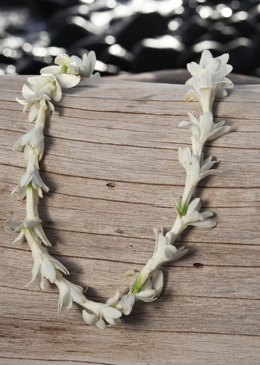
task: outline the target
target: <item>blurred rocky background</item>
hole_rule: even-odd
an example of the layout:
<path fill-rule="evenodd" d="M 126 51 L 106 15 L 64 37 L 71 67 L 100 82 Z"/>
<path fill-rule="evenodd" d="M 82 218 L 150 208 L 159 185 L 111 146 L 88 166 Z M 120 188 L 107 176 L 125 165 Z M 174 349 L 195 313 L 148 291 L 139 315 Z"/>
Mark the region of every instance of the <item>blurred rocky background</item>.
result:
<path fill-rule="evenodd" d="M 55 57 L 61 53 L 82 56 L 86 51 L 95 50 L 98 61 L 95 69 L 103 75 L 116 75 L 130 73 L 150 72 L 160 70 L 186 68 L 187 62 L 198 61 L 201 51 L 208 48 L 215 57 L 226 52 L 230 53 L 230 61 L 236 73 L 260 77 L 260 2 L 256 0 L 234 0 L 221 3 L 213 0 L 131 0 L 127 1 L 105 0 L 0 0 L 0 74 L 38 74 L 41 68 L 54 62 Z"/>

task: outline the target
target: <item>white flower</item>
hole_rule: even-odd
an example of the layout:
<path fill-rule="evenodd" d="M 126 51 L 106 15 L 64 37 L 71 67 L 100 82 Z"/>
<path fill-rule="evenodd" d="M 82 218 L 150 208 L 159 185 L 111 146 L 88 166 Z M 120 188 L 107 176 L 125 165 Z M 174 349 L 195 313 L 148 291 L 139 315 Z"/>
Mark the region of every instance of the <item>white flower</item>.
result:
<path fill-rule="evenodd" d="M 26 217 L 23 222 L 19 222 L 14 220 L 7 220 L 6 223 L 11 227 L 11 231 L 5 228 L 7 232 L 16 232 L 21 230 L 21 232 L 17 238 L 13 241 L 15 242 L 19 241 L 23 237 L 24 233 L 24 229 L 29 229 L 32 235 L 39 244 L 41 241 L 47 246 L 51 246 L 51 244 L 47 238 L 45 234 L 41 224 L 41 220 L 38 213 L 36 195 L 36 190 L 29 183 L 26 188 Z"/>
<path fill-rule="evenodd" d="M 76 76 L 80 74 L 79 69 L 73 62 L 71 58 L 68 55 L 64 54 L 59 54 L 55 59 L 55 64 L 58 66 L 52 65 L 54 66 L 48 66 L 41 69 L 40 72 L 42 74 L 50 74 L 57 75 L 61 73 L 72 75 L 76 75 Z"/>
<path fill-rule="evenodd" d="M 100 77 L 99 73 L 93 74 L 95 66 L 96 60 L 96 56 L 94 51 L 90 51 L 88 54 L 84 54 L 82 61 L 78 56 L 73 56 L 69 57 L 67 54 L 62 54 L 56 57 L 55 62 L 56 66 L 49 66 L 40 70 L 41 74 L 46 73 L 50 74 L 57 75 L 61 73 L 72 75 L 79 75 L 83 77 Z"/>
<path fill-rule="evenodd" d="M 17 237 L 13 242 L 14 243 L 19 242 L 17 241 L 21 240 L 24 235 L 24 230 L 22 229 L 29 229 L 32 235 L 38 243 L 42 241 L 46 246 L 52 246 L 51 244 L 46 236 L 41 224 L 41 219 L 36 217 L 37 218 L 28 220 L 27 218 L 22 222 L 17 221 L 13 220 L 6 220 L 5 222 L 10 228 L 11 226 L 11 230 L 5 227 L 5 230 L 9 233 L 18 232 L 16 231 L 21 231 L 19 235 Z"/>
<path fill-rule="evenodd" d="M 160 296 L 163 286 L 163 274 L 160 270 L 156 270 L 143 286 L 139 292 L 137 293 L 133 290 L 136 285 L 140 274 L 138 271 L 134 276 L 130 288 L 129 293 L 123 296 L 122 297 L 120 303 L 123 309 L 123 314 L 128 315 L 131 313 L 134 303 L 139 300 L 146 302 L 151 302 L 155 300 Z"/>
<path fill-rule="evenodd" d="M 78 76 L 63 74 L 59 74 L 55 76 L 51 74 L 42 74 L 41 76 L 30 77 L 26 80 L 33 85 L 32 90 L 36 95 L 42 94 L 46 94 L 50 97 L 56 102 L 60 101 L 62 97 L 62 88 L 71 88 L 77 85 L 80 81 L 80 77 Z"/>
<path fill-rule="evenodd" d="M 69 274 L 68 270 L 56 259 L 50 255 L 48 253 L 45 249 L 41 247 L 39 242 L 33 234 L 31 230 L 25 228 L 23 231 L 32 251 L 32 255 L 34 260 L 34 265 L 32 271 L 32 277 L 31 281 L 24 286 L 26 287 L 32 283 L 37 276 L 38 285 L 40 289 L 44 289 L 44 277 L 52 283 L 54 283 L 56 279 L 56 269 L 62 272 L 65 274 Z"/>
<path fill-rule="evenodd" d="M 173 203 L 177 214 L 177 218 L 174 225 L 171 230 L 167 232 L 166 236 L 170 242 L 174 242 L 178 236 L 188 225 L 197 226 L 203 228 L 212 228 L 216 226 L 216 222 L 212 219 L 207 219 L 214 214 L 211 212 L 204 212 L 200 213 L 201 203 L 199 198 L 194 199 L 190 204 L 189 202 L 185 215 L 180 215 L 180 204 L 173 195 Z"/>
<path fill-rule="evenodd" d="M 218 161 L 212 161 L 212 157 L 210 157 L 201 163 L 200 162 L 201 159 L 198 152 L 192 153 L 188 147 L 179 147 L 179 161 L 181 165 L 185 168 L 186 172 L 186 182 L 182 200 L 182 205 L 186 204 L 186 208 L 183 205 L 184 215 L 187 208 L 187 206 L 194 191 L 198 182 L 202 179 L 210 175 L 215 173 L 219 173 L 221 171 L 213 169 L 213 170 L 209 169 Z"/>
<path fill-rule="evenodd" d="M 90 77 L 88 78 L 96 77 L 100 77 L 100 75 L 99 73 L 93 74 L 95 68 L 96 60 L 96 56 L 94 51 L 90 51 L 88 54 L 84 53 L 82 61 L 79 57 L 75 56 L 72 56 L 71 58 L 73 62 L 74 66 L 75 64 L 77 68 L 78 67 L 80 75 L 83 77 Z"/>
<path fill-rule="evenodd" d="M 106 323 L 114 325 L 120 323 L 120 318 L 122 314 L 120 310 L 115 308 L 116 305 L 121 295 L 119 289 L 117 289 L 116 294 L 112 297 L 107 300 L 106 304 L 98 303 L 92 301 L 86 300 L 82 305 L 92 312 L 91 314 L 85 310 L 82 311 L 84 321 L 90 325 L 94 324 L 100 329 L 104 330 Z"/>
<path fill-rule="evenodd" d="M 18 200 L 19 200 L 23 199 L 26 195 L 27 189 L 30 183 L 32 186 L 36 191 L 39 197 L 42 197 L 42 189 L 48 193 L 49 189 L 45 184 L 41 178 L 39 173 L 38 158 L 37 151 L 29 145 L 27 144 L 24 151 L 24 155 L 28 162 L 26 173 L 22 176 L 20 182 L 12 192 L 11 194 L 13 194 L 17 189 L 18 191 L 18 195 L 17 193 Z"/>
<path fill-rule="evenodd" d="M 153 256 L 152 255 L 153 264 L 151 267 L 152 272 L 158 268 L 158 267 L 167 262 L 176 260 L 180 258 L 186 254 L 188 250 L 183 246 L 178 249 L 170 243 L 170 241 L 167 236 L 166 237 L 163 233 L 163 229 L 162 228 L 161 233 L 158 234 L 158 230 L 154 228 L 154 231 L 156 235 L 156 241 L 155 250 Z"/>
<path fill-rule="evenodd" d="M 76 76 L 80 74 L 80 71 L 76 64 L 73 62 L 72 58 L 65 54 L 61 54 L 56 57 L 54 62 L 57 66 L 54 65 L 45 67 L 40 70 L 41 75 L 42 74 L 52 74 L 56 76 L 57 75 L 61 73 L 72 75 L 76 75 Z"/>
<path fill-rule="evenodd" d="M 61 313 L 63 306 L 67 309 L 71 309 L 73 302 L 80 304 L 87 300 L 83 294 L 82 295 L 83 289 L 81 286 L 72 283 L 63 277 L 63 276 L 60 272 L 56 270 L 56 279 L 54 283 L 58 286 L 60 295 L 58 306 L 58 315 L 61 315 Z"/>
<path fill-rule="evenodd" d="M 25 99 L 26 100 L 21 100 L 17 98 L 16 97 L 16 101 L 23 105 L 24 105 L 23 112 L 25 113 L 28 108 L 31 107 L 30 110 L 28 117 L 29 122 L 33 122 L 37 117 L 41 106 L 45 111 L 47 116 L 49 116 L 51 112 L 54 113 L 54 107 L 52 103 L 51 102 L 51 97 L 46 94 L 42 93 L 38 94 L 34 92 L 26 85 L 24 85 L 22 89 L 22 94 Z"/>
<path fill-rule="evenodd" d="M 203 51 L 199 65 L 197 63 L 193 62 L 187 65 L 188 70 L 192 76 L 186 83 L 188 85 L 192 85 L 195 90 L 189 90 L 186 95 L 185 100 L 188 101 L 195 100 L 199 100 L 204 111 L 202 112 L 211 111 L 213 103 L 215 97 L 222 97 L 227 95 L 226 88 L 233 88 L 233 83 L 228 79 L 225 76 L 229 74 L 232 70 L 232 66 L 227 64 L 229 56 L 228 54 L 224 54 L 221 56 L 214 59 L 209 50 Z"/>
<path fill-rule="evenodd" d="M 48 193 L 49 189 L 45 184 L 40 176 L 38 168 L 33 164 L 29 162 L 27 168 L 26 172 L 21 178 L 20 182 L 12 192 L 11 194 L 15 193 L 18 189 L 17 197 L 19 201 L 20 200 L 23 199 L 26 195 L 26 187 L 31 183 L 33 187 L 37 192 L 40 197 L 42 197 L 42 190 L 46 191 Z"/>
<path fill-rule="evenodd" d="M 212 113 L 208 111 L 202 115 L 197 118 L 192 114 L 188 113 L 190 121 L 181 121 L 178 126 L 180 127 L 187 126 L 193 134 L 191 138 L 192 142 L 192 149 L 194 154 L 197 150 L 201 154 L 203 148 L 205 143 L 209 141 L 213 140 L 225 134 L 230 130 L 230 126 L 224 126 L 225 121 L 221 121 L 217 123 L 213 123 L 213 117 Z"/>
<path fill-rule="evenodd" d="M 179 218 L 181 219 L 183 227 L 182 230 L 186 228 L 188 225 L 197 226 L 203 228 L 211 228 L 216 226 L 216 222 L 212 219 L 207 219 L 213 215 L 213 213 L 208 211 L 200 213 L 201 205 L 201 203 L 200 198 L 196 198 L 191 202 L 189 203 L 187 211 L 185 216 L 180 216 L 179 211 L 180 206 L 177 200 L 173 199 L 175 209 Z"/>
<path fill-rule="evenodd" d="M 33 148 L 34 148 L 35 152 L 38 156 L 39 161 L 41 160 L 43 155 L 44 149 L 44 143 L 43 126 L 40 124 L 36 124 L 34 128 L 26 134 L 22 135 L 19 139 L 15 144 L 13 148 L 13 150 L 17 150 L 22 146 L 24 146 L 28 144 Z"/>

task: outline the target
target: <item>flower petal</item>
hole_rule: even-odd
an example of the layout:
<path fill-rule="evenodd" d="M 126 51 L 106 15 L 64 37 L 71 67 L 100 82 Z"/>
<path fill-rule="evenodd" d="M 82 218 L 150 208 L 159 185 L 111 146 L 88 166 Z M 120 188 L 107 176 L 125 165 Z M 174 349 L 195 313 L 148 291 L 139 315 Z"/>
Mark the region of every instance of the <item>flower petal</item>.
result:
<path fill-rule="evenodd" d="M 60 71 L 61 73 L 61 66 L 57 66 L 53 65 L 52 66 L 48 66 L 41 69 L 40 72 L 42 74 L 50 74 L 57 75 Z"/>
<path fill-rule="evenodd" d="M 83 310 L 82 313 L 84 321 L 88 324 L 91 325 L 97 322 L 98 318 L 99 317 L 95 314 L 91 314 L 89 313 L 85 310 Z"/>
<path fill-rule="evenodd" d="M 119 288 L 117 288 L 117 290 L 113 297 L 109 298 L 106 302 L 106 304 L 111 305 L 115 304 L 119 299 L 121 295 Z"/>
<path fill-rule="evenodd" d="M 58 74 L 57 77 L 58 81 L 61 86 L 61 87 L 66 88 L 71 88 L 75 86 L 79 83 L 80 79 L 80 76 L 69 75 L 65 74 Z"/>
<path fill-rule="evenodd" d="M 192 214 L 191 213 L 195 210 L 196 210 L 200 202 L 200 198 L 195 198 L 189 205 L 187 211 L 186 215 Z"/>
<path fill-rule="evenodd" d="M 152 284 L 156 292 L 156 296 L 159 297 L 161 293 L 163 286 L 163 272 L 160 270 L 158 269 L 153 273 L 152 278 Z"/>
<path fill-rule="evenodd" d="M 199 227 L 204 228 L 211 228 L 215 227 L 217 223 L 216 224 L 215 220 L 211 219 L 208 219 L 204 221 L 194 222 L 195 223 L 190 223 L 190 225 Z"/>
<path fill-rule="evenodd" d="M 121 304 L 123 308 L 123 312 L 125 315 L 129 315 L 131 313 L 135 300 L 135 296 L 133 295 L 128 294 L 123 296 L 122 296 L 121 300 Z"/>
<path fill-rule="evenodd" d="M 109 306 L 104 308 L 103 307 L 102 312 L 105 318 L 108 317 L 113 319 L 120 318 L 122 315 L 122 313 L 117 309 Z"/>
<path fill-rule="evenodd" d="M 105 330 L 105 323 L 103 319 L 101 318 L 100 320 L 95 323 L 98 328 L 102 330 Z"/>

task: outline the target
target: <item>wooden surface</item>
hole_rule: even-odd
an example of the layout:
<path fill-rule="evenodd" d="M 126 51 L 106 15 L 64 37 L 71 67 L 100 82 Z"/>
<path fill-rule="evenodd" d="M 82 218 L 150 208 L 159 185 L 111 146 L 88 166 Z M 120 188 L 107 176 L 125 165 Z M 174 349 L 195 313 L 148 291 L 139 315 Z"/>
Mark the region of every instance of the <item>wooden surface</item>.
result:
<path fill-rule="evenodd" d="M 12 152 L 12 146 L 21 134 L 33 128 L 22 113 L 22 107 L 13 100 L 21 95 L 21 89 L 26 77 L 0 77 L 0 117 L 1 121 L 0 156 L 0 218 L 1 222 L 0 237 L 0 364 L 36 365 L 51 364 L 201 364 L 260 364 L 260 358 L 260 238 L 259 217 L 260 195 L 260 155 L 259 148 L 260 126 L 260 85 L 241 86 L 231 91 L 226 99 L 215 104 L 214 111 L 218 121 L 224 118 L 231 127 L 230 133 L 208 145 L 205 150 L 221 162 L 218 167 L 223 173 L 201 181 L 196 193 L 202 199 L 203 207 L 214 211 L 218 226 L 213 229 L 188 228 L 176 243 L 178 247 L 185 244 L 191 251 L 181 260 L 163 267 L 165 284 L 161 297 L 153 303 L 137 303 L 131 316 L 124 318 L 121 326 L 107 328 L 104 332 L 83 323 L 80 309 L 75 304 L 70 311 L 64 310 L 61 318 L 57 316 L 58 290 L 48 283 L 44 292 L 40 292 L 35 281 L 27 290 L 22 287 L 30 280 L 33 261 L 26 242 L 11 243 L 14 237 L 7 234 L 3 228 L 5 219 L 23 220 L 25 213 L 25 202 L 20 202 L 10 194 L 27 167 L 22 152 Z M 41 163 L 42 177 L 51 190 L 39 203 L 39 210 L 46 233 L 53 246 L 49 251 L 69 268 L 71 281 L 89 288 L 88 297 L 97 300 L 106 300 L 118 285 L 124 293 L 131 280 L 123 275 L 128 268 L 141 269 L 154 250 L 153 226 L 170 228 L 175 217 L 171 201 L 171 190 L 179 197 L 183 190 L 185 174 L 177 159 L 177 150 L 180 145 L 190 145 L 190 131 L 176 127 L 181 120 L 187 120 L 186 111 L 202 112 L 198 102 L 184 103 L 184 96 L 188 88 L 180 85 L 154 84 L 92 79 L 84 81 L 77 87 L 64 93 L 64 97 L 46 126 L 46 155 Z"/>

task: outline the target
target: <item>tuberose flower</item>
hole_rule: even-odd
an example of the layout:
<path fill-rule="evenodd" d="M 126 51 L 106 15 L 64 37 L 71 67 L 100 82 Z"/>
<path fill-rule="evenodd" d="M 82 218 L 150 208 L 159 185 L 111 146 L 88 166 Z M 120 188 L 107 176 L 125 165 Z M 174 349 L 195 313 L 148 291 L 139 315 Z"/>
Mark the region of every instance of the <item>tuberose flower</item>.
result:
<path fill-rule="evenodd" d="M 104 331 L 106 323 L 114 325 L 120 323 L 120 318 L 122 315 L 121 311 L 115 307 L 121 295 L 118 288 L 115 295 L 107 300 L 106 304 L 99 303 L 88 300 L 87 299 L 85 303 L 81 304 L 88 309 L 91 313 L 85 310 L 82 311 L 83 318 L 86 323 L 90 325 L 96 324 L 95 325 Z"/>
<path fill-rule="evenodd" d="M 72 283 L 66 279 L 64 277 L 60 272 L 56 270 L 56 278 L 54 282 L 58 287 L 59 289 L 60 296 L 58 306 L 58 315 L 61 315 L 61 313 L 63 306 L 67 309 L 71 309 L 73 302 L 80 304 L 81 304 L 86 301 L 86 299 L 82 292 L 83 292 L 83 288 L 80 286 Z"/>
<path fill-rule="evenodd" d="M 18 141 L 14 144 L 13 150 L 18 150 L 19 148 L 28 144 L 33 148 L 34 148 L 35 152 L 38 156 L 39 161 L 41 160 L 43 155 L 44 149 L 44 143 L 43 126 L 40 124 L 36 124 L 32 130 L 25 134 L 20 137 Z"/>
<path fill-rule="evenodd" d="M 33 187 L 37 192 L 40 197 L 42 197 L 42 190 L 46 191 L 48 193 L 49 189 L 45 184 L 40 176 L 38 168 L 33 164 L 29 162 L 27 168 L 26 172 L 21 178 L 20 182 L 12 192 L 11 194 L 15 193 L 18 189 L 17 197 L 19 201 L 20 200 L 23 199 L 26 195 L 26 187 L 27 187 L 29 183 L 31 183 Z"/>
<path fill-rule="evenodd" d="M 71 88 L 77 85 L 80 80 L 79 76 L 64 74 L 58 74 L 55 76 L 51 74 L 41 74 L 40 76 L 30 77 L 26 80 L 33 85 L 32 90 L 37 95 L 41 94 L 45 94 L 52 98 L 54 102 L 59 102 L 62 97 L 62 88 Z"/>
<path fill-rule="evenodd" d="M 136 286 L 140 273 L 136 272 L 133 277 L 130 287 L 129 293 L 123 296 L 122 297 L 120 303 L 122 307 L 124 315 L 128 315 L 131 313 L 133 306 L 136 301 L 140 300 L 144 302 L 151 302 L 155 300 L 160 296 L 163 286 L 163 274 L 160 270 L 156 270 L 147 281 L 143 286 L 141 290 L 137 294 L 134 290 L 135 285 Z"/>
<path fill-rule="evenodd" d="M 47 116 L 51 114 L 49 113 L 54 113 L 54 106 L 51 102 L 51 98 L 49 95 L 42 93 L 37 94 L 33 91 L 25 84 L 22 89 L 22 94 L 25 99 L 26 100 L 21 100 L 18 98 L 16 98 L 16 101 L 23 105 L 24 105 L 23 112 L 25 113 L 28 108 L 30 107 L 30 109 L 28 117 L 29 122 L 33 122 L 37 117 L 41 106 L 45 111 Z"/>
<path fill-rule="evenodd" d="M 202 53 L 201 59 L 199 64 L 192 62 L 187 65 L 188 70 L 192 76 L 186 83 L 188 85 L 192 85 L 195 90 L 189 90 L 186 95 L 185 98 L 186 101 L 197 100 L 200 102 L 204 113 L 207 111 L 211 111 L 212 109 L 213 102 L 216 96 L 219 97 L 223 97 L 227 95 L 226 89 L 233 88 L 233 83 L 225 77 L 233 70 L 232 66 L 227 64 L 229 57 L 228 53 L 221 56 L 213 59 L 211 52 L 205 49 Z"/>
<path fill-rule="evenodd" d="M 84 53 L 82 61 L 78 56 L 73 56 L 69 57 L 67 54 L 62 54 L 56 57 L 55 62 L 57 66 L 53 65 L 54 66 L 48 66 L 40 70 L 41 74 L 46 73 L 50 74 L 57 75 L 61 73 L 72 75 L 79 75 L 83 77 L 100 77 L 99 73 L 93 74 L 95 68 L 96 60 L 96 56 L 94 51 L 90 51 L 89 53 Z"/>
<path fill-rule="evenodd" d="M 44 277 L 52 283 L 54 283 L 56 279 L 56 270 L 60 271 L 67 275 L 69 274 L 68 270 L 56 259 L 52 256 L 48 254 L 48 253 L 45 249 L 41 247 L 40 243 L 32 233 L 32 231 L 28 229 L 23 229 L 26 238 L 29 244 L 32 251 L 32 255 L 34 260 L 34 265 L 32 271 L 32 278 L 30 282 L 24 286 L 27 287 L 35 280 L 33 279 L 37 278 L 39 288 L 43 290 L 44 288 Z"/>
<path fill-rule="evenodd" d="M 216 161 L 211 161 L 211 157 L 207 159 L 201 163 L 200 161 L 201 159 L 198 152 L 192 153 L 188 147 L 179 147 L 179 161 L 181 165 L 185 168 L 186 172 L 186 182 L 182 200 L 181 211 L 185 214 L 189 202 L 197 184 L 200 180 L 208 176 L 216 173 L 220 173 L 220 171 L 215 169 L 210 169 Z"/>
<path fill-rule="evenodd" d="M 225 134 L 230 130 L 230 126 L 224 126 L 225 121 L 221 121 L 217 123 L 213 123 L 213 117 L 212 113 L 208 111 L 202 115 L 197 118 L 192 114 L 188 113 L 190 121 L 181 121 L 178 126 L 180 127 L 187 126 L 190 130 L 192 134 L 191 141 L 192 139 L 192 150 L 194 154 L 197 150 L 200 155 L 204 146 L 207 141 L 213 140 Z"/>

